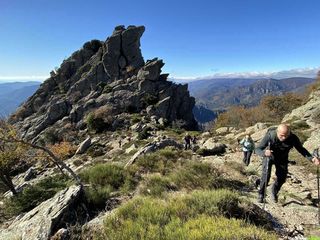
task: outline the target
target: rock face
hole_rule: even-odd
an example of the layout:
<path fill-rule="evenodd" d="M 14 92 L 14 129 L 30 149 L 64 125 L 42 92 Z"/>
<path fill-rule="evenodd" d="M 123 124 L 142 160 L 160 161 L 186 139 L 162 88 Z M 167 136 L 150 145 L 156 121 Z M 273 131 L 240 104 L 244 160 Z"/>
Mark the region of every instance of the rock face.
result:
<path fill-rule="evenodd" d="M 300 107 L 295 109 L 289 114 L 286 115 L 282 121 L 285 122 L 293 123 L 301 121 L 305 121 L 310 127 L 309 131 L 311 136 L 308 139 L 304 144 L 304 145 L 307 149 L 311 151 L 314 149 L 319 147 L 320 137 L 320 89 L 317 89 L 311 93 L 308 102 Z"/>
<path fill-rule="evenodd" d="M 0 239 L 3 240 L 11 239 L 32 240 L 36 239 L 43 240 L 47 240 L 53 234 L 62 218 L 64 218 L 66 214 L 68 214 L 70 209 L 75 201 L 79 198 L 81 191 L 81 186 L 72 186 L 56 194 L 53 198 L 49 199 L 41 204 L 37 207 L 32 210 L 19 219 L 18 217 L 7 229 L 0 230 Z"/>
<path fill-rule="evenodd" d="M 190 96 L 186 85 L 178 85 L 167 81 L 168 74 L 161 74 L 161 69 L 165 63 L 156 58 L 145 62 L 142 56 L 140 48 L 140 38 L 145 30 L 144 26 L 130 26 L 126 28 L 122 26 L 117 26 L 113 33 L 105 42 L 94 40 L 85 43 L 82 48 L 71 55 L 68 59 L 64 60 L 59 69 L 51 72 L 51 77 L 44 82 L 32 97 L 10 117 L 10 121 L 16 125 L 26 140 L 36 139 L 41 135 L 45 134 L 49 127 L 62 130 L 67 124 L 83 130 L 84 117 L 90 112 L 107 105 L 112 112 L 113 120 L 118 123 L 111 122 L 112 127 L 122 121 L 116 117 L 123 113 L 136 113 L 145 112 L 148 107 L 147 115 L 166 119 L 170 124 L 179 121 L 187 129 L 196 129 L 196 124 L 192 112 L 195 102 L 194 98 Z"/>

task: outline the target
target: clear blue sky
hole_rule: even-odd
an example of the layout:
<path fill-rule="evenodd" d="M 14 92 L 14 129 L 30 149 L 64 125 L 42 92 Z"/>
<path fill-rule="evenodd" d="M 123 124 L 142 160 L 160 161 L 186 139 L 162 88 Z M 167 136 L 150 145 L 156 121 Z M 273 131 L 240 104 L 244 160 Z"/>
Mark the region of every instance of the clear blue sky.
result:
<path fill-rule="evenodd" d="M 69 57 L 71 53 L 77 50 L 87 41 L 93 39 L 105 40 L 112 32 L 116 25 L 144 25 L 146 30 L 141 40 L 141 48 L 145 60 L 155 57 L 163 59 L 165 63 L 164 71 L 176 77 L 183 76 L 196 77 L 228 72 L 275 71 L 309 67 L 319 67 L 320 51 L 320 0 L 211 0 L 202 1 L 188 0 L 180 1 L 168 0 L 154 1 L 150 0 L 136 1 L 119 0 L 107 1 L 91 0 L 86 1 L 80 0 L 0 0 L 0 78 L 4 76 L 48 76 L 50 71 L 61 64 L 64 58 Z"/>

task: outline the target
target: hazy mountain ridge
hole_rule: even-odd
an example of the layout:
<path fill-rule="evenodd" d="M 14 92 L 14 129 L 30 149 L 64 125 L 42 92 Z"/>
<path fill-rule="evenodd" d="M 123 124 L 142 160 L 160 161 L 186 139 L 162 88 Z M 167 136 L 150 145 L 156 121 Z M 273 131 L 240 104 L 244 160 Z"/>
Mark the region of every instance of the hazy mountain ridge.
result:
<path fill-rule="evenodd" d="M 315 80 L 311 78 L 293 77 L 292 78 L 278 79 L 227 79 L 205 80 L 189 83 L 189 88 L 191 95 L 195 97 L 196 101 L 196 106 L 201 106 L 206 108 L 211 111 L 224 110 L 233 105 L 242 105 L 251 107 L 258 105 L 262 97 L 269 95 L 280 95 L 289 92 L 302 92 L 306 86 Z M 196 119 L 201 122 L 205 122 L 205 119 L 198 115 L 195 115 Z"/>
<path fill-rule="evenodd" d="M 19 105 L 20 105 L 37 90 L 40 85 L 40 82 L 31 81 L 29 82 L 20 82 L 4 83 L 0 83 L 0 116 L 6 117 L 7 116 L 15 111 Z"/>

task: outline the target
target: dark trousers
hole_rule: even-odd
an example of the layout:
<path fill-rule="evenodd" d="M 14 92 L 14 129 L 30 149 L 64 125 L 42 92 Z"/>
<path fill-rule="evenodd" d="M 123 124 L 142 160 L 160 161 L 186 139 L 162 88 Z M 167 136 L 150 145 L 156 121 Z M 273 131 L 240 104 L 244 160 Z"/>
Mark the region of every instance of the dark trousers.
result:
<path fill-rule="evenodd" d="M 185 142 L 185 150 L 190 149 L 191 149 L 191 145 L 190 142 Z"/>
<path fill-rule="evenodd" d="M 260 187 L 259 194 L 264 195 L 265 189 L 269 182 L 272 168 L 272 165 L 275 165 L 276 171 L 276 179 L 272 187 L 272 194 L 277 195 L 282 185 L 285 183 L 288 171 L 288 160 L 283 161 L 283 159 L 280 159 L 284 162 L 282 162 L 279 160 L 267 157 L 266 156 L 263 160 L 263 164 L 262 175 L 260 183 Z"/>
<path fill-rule="evenodd" d="M 243 151 L 244 156 L 243 157 L 243 161 L 247 167 L 250 163 L 250 159 L 252 154 L 252 151 Z"/>

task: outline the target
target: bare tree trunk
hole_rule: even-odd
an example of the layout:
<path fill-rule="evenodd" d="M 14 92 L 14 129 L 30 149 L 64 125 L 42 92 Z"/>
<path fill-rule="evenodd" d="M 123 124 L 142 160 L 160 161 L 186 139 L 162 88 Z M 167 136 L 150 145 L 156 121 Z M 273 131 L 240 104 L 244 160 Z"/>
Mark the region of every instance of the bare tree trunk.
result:
<path fill-rule="evenodd" d="M 13 184 L 10 176 L 6 174 L 4 174 L 1 170 L 0 174 L 0 178 L 2 182 L 6 185 L 13 194 L 14 195 L 18 194 L 17 193 L 15 189 L 15 188 L 14 184 Z"/>
<path fill-rule="evenodd" d="M 19 142 L 26 145 L 31 147 L 35 149 L 39 149 L 47 153 L 55 164 L 59 166 L 63 169 L 70 173 L 70 174 L 80 186 L 84 186 L 83 185 L 79 176 L 69 167 L 61 160 L 51 152 L 48 148 L 44 147 L 18 139 L 14 139 L 14 141 Z"/>

